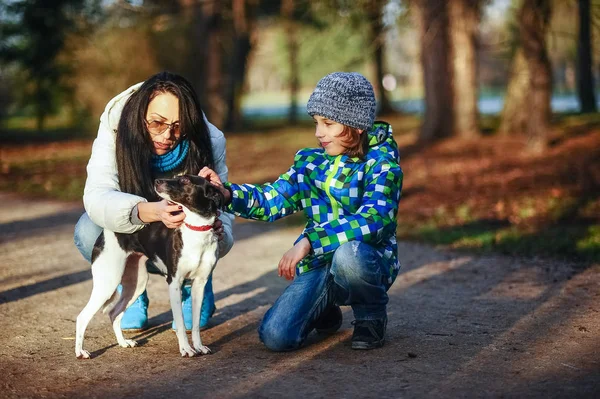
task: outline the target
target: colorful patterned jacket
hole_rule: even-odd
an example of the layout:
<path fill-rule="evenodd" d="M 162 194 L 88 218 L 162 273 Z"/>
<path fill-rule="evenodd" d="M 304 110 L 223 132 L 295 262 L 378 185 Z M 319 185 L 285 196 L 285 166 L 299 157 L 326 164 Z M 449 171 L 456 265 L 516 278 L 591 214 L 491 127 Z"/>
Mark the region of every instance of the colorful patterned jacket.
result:
<path fill-rule="evenodd" d="M 398 146 L 392 136 L 391 126 L 384 122 L 376 122 L 369 133 L 369 150 L 364 160 L 343 155 L 328 156 L 322 148 L 307 148 L 296 152 L 293 166 L 273 183 L 261 185 L 224 183 L 232 190 L 232 200 L 228 211 L 245 218 L 266 221 L 273 221 L 303 209 L 307 224 L 298 240 L 306 236 L 312 245 L 312 252 L 297 265 L 297 274 L 330 264 L 335 250 L 343 244 L 353 240 L 364 242 L 374 246 L 389 265 L 391 278 L 390 283 L 395 279 L 400 266 L 397 258 L 396 219 L 401 192 L 403 175 L 399 162 Z"/>

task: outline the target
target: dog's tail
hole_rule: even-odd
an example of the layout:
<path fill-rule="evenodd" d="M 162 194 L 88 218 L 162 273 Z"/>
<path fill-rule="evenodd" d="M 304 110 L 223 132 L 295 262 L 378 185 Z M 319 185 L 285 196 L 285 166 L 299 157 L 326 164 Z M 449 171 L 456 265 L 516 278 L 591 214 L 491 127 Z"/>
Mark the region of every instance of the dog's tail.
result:
<path fill-rule="evenodd" d="M 117 298 L 119 297 L 119 294 L 117 290 L 115 290 L 112 295 L 103 305 L 101 309 L 103 314 L 110 310 L 115 303 Z"/>

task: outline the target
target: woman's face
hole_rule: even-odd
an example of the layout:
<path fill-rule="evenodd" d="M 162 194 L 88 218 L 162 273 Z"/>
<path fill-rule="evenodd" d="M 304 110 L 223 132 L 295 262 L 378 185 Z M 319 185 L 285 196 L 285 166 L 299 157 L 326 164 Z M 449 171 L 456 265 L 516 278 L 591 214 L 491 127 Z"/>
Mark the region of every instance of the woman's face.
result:
<path fill-rule="evenodd" d="M 175 145 L 180 135 L 179 116 L 179 101 L 177 97 L 170 93 L 160 93 L 153 98 L 149 104 L 146 116 L 146 125 L 148 133 L 153 143 L 153 152 L 157 155 L 163 155 L 170 151 Z"/>

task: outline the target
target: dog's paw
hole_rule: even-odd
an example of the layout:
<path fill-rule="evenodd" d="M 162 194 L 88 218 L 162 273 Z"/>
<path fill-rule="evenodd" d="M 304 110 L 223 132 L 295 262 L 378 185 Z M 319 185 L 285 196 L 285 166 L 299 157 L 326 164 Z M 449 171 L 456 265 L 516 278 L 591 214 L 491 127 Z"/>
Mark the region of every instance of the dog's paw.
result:
<path fill-rule="evenodd" d="M 201 345 L 196 347 L 195 346 L 195 350 L 203 355 L 210 354 L 212 354 L 212 351 L 207 346 Z"/>
<path fill-rule="evenodd" d="M 197 355 L 198 353 L 190 346 L 188 345 L 184 347 L 180 347 L 180 352 L 182 357 L 193 357 Z"/>
<path fill-rule="evenodd" d="M 125 348 L 129 347 L 133 347 L 137 346 L 137 341 L 128 339 L 123 340 L 125 341 L 119 343 L 120 346 Z"/>
<path fill-rule="evenodd" d="M 77 359 L 90 359 L 90 357 L 91 357 L 89 352 L 85 350 L 81 350 L 81 351 L 76 352 L 76 355 Z"/>

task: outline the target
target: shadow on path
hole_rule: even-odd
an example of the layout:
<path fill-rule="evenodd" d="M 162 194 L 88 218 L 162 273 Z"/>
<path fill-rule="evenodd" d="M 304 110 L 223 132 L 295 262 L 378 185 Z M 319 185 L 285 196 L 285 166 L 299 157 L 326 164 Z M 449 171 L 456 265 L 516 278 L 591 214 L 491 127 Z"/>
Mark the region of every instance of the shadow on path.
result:
<path fill-rule="evenodd" d="M 26 237 L 28 238 L 32 236 L 44 234 L 50 230 L 69 225 L 74 228 L 76 223 L 79 219 L 83 211 L 81 210 L 70 210 L 27 220 L 21 220 L 0 224 L 0 244 Z"/>
<path fill-rule="evenodd" d="M 357 352 L 349 349 L 351 315 L 346 310 L 344 328 L 330 337 L 310 338 L 312 345 L 290 353 L 275 353 L 267 351 L 256 339 L 256 321 L 233 323 L 233 329 L 222 328 L 218 333 L 225 333 L 212 344 L 226 355 L 232 353 L 231 343 L 234 338 L 242 338 L 234 343 L 241 358 L 222 359 L 227 365 L 228 373 L 206 367 L 211 358 L 165 374 L 160 382 L 140 381 L 135 391 L 139 396 L 152 397 L 193 392 L 219 397 L 268 397 L 285 391 L 292 397 L 340 395 L 343 391 L 350 396 L 379 396 L 383 397 L 414 396 L 466 396 L 485 393 L 490 396 L 519 395 L 542 397 L 572 393 L 576 396 L 592 392 L 600 381 L 600 376 L 591 369 L 583 369 L 572 378 L 546 369 L 531 356 L 532 348 L 540 344 L 565 345 L 558 341 L 554 342 L 551 332 L 561 328 L 581 303 L 586 306 L 587 301 L 565 300 L 561 296 L 567 284 L 587 269 L 549 268 L 538 262 L 516 262 L 509 258 L 475 258 L 468 256 L 456 256 L 450 260 L 439 261 L 439 253 L 431 251 L 432 257 L 426 256 L 421 265 L 404 268 L 390 294 L 388 340 L 383 350 Z M 265 273 L 253 281 L 219 293 L 220 299 L 235 294 L 254 291 L 266 286 L 264 302 L 272 303 L 283 287 L 272 287 L 272 273 Z M 250 298 L 244 301 L 223 309 L 220 324 L 238 315 L 255 311 L 263 301 L 253 303 Z M 102 386 L 97 394 L 119 396 L 123 392 Z M 582 279 L 582 284 L 595 285 L 587 277 Z"/>
<path fill-rule="evenodd" d="M 50 279 L 35 283 L 14 288 L 0 293 L 0 305 L 6 303 L 15 301 L 46 292 L 61 288 L 89 280 L 92 276 L 90 270 L 85 270 L 58 276 Z"/>

